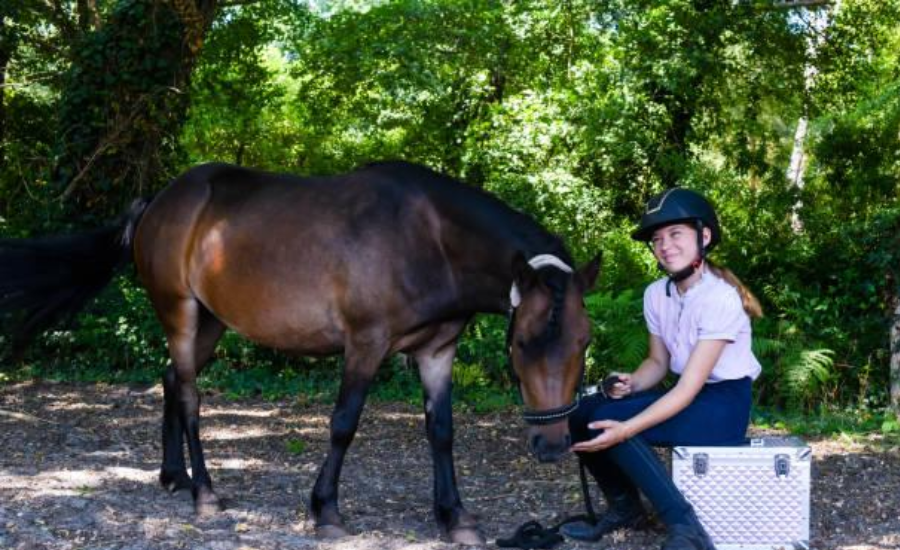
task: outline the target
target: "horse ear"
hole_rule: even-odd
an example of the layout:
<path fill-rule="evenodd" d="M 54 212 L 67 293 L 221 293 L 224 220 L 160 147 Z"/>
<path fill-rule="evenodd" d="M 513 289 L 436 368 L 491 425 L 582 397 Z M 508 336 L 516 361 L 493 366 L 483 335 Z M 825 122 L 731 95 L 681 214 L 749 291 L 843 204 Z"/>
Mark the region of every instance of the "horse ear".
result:
<path fill-rule="evenodd" d="M 536 270 L 531 267 L 522 252 L 516 252 L 512 264 L 513 281 L 519 290 L 523 292 L 533 287 L 539 281 Z"/>
<path fill-rule="evenodd" d="M 583 293 L 593 290 L 600 273 L 602 254 L 602 252 L 596 255 L 591 261 L 579 268 L 576 274 L 576 280 Z"/>

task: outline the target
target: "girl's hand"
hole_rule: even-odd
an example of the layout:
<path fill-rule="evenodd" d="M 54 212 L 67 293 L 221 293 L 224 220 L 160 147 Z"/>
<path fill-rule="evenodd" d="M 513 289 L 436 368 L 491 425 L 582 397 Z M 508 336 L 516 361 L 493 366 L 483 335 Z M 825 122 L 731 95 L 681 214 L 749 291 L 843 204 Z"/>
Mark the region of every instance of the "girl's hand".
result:
<path fill-rule="evenodd" d="M 620 380 L 616 383 L 606 392 L 607 396 L 613 399 L 619 399 L 632 393 L 633 391 L 632 375 L 627 373 L 620 373 L 614 372 L 610 376 L 617 376 Z"/>
<path fill-rule="evenodd" d="M 621 422 L 613 420 L 602 420 L 589 423 L 588 428 L 596 430 L 605 430 L 595 438 L 577 443 L 569 449 L 574 452 L 594 452 L 606 449 L 627 440 L 631 435 L 628 428 Z"/>

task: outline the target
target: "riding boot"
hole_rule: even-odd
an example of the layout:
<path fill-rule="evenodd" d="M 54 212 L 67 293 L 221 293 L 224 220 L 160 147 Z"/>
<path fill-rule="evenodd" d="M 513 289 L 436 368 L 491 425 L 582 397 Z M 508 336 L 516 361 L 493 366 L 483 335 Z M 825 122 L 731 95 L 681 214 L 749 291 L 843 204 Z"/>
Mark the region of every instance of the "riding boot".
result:
<path fill-rule="evenodd" d="M 693 510 L 688 513 L 688 523 L 682 524 L 675 524 L 668 526 L 668 536 L 661 550 L 715 550 L 715 547 L 709 536 L 703 527 Z"/>
<path fill-rule="evenodd" d="M 596 468 L 589 464 L 587 469 L 595 477 L 607 504 L 607 511 L 598 518 L 595 524 L 584 521 L 577 521 L 565 524 L 560 527 L 561 534 L 573 539 L 584 541 L 598 541 L 606 534 L 622 528 L 634 528 L 646 523 L 647 516 L 640 499 L 638 489 L 624 478 L 612 482 L 595 473 Z"/>

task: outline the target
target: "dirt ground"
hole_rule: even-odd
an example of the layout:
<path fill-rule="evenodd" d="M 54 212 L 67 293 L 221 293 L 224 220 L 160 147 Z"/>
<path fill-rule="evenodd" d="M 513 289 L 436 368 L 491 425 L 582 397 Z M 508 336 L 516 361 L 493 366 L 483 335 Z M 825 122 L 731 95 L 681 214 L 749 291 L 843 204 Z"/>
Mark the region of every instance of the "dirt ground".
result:
<path fill-rule="evenodd" d="M 419 407 L 369 403 L 344 469 L 341 487 L 341 506 L 348 526 L 359 534 L 336 542 L 317 541 L 306 518 L 304 504 L 325 454 L 329 407 L 249 400 L 234 402 L 213 394 L 204 397 L 203 428 L 207 459 L 218 495 L 225 499 L 227 510 L 210 518 L 195 517 L 188 493 L 166 494 L 156 481 L 160 457 L 161 388 L 33 383 L 0 386 L 0 548 L 20 550 L 117 549 L 138 550 L 183 548 L 213 550 L 285 549 L 454 549 L 443 540 L 431 517 L 431 463 Z M 457 414 L 455 453 L 461 492 L 468 509 L 479 516 L 491 548 L 496 538 L 509 536 L 519 524 L 533 518 L 547 524 L 581 510 L 577 466 L 571 459 L 552 465 L 540 465 L 526 454 L 522 423 L 513 412 L 483 415 Z M 813 441 L 812 531 L 812 549 L 883 550 L 900 548 L 900 451 L 874 440 L 864 443 L 834 440 Z M 664 537 L 660 531 L 618 532 L 597 544 L 562 543 L 556 549 L 611 548 L 626 550 L 658 548 Z"/>

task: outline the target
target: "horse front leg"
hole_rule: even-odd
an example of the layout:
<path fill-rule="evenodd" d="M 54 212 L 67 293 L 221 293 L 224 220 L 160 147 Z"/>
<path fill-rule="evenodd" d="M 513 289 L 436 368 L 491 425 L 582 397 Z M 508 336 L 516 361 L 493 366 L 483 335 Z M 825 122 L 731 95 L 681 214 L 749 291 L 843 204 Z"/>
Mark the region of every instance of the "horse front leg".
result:
<path fill-rule="evenodd" d="M 346 453 L 356 433 L 368 390 L 376 372 L 386 353 L 386 339 L 382 339 L 385 343 L 374 350 L 372 346 L 349 348 L 345 353 L 345 365 L 338 397 L 331 419 L 330 434 L 330 449 L 321 469 L 311 495 L 310 504 L 310 513 L 315 523 L 316 535 L 322 538 L 339 538 L 351 534 L 345 527 L 339 512 L 338 499 L 338 485 L 342 467 Z"/>
<path fill-rule="evenodd" d="M 479 529 L 477 520 L 464 509 L 457 487 L 453 457 L 453 428 L 451 395 L 452 365 L 456 350 L 456 339 L 440 347 L 417 352 L 415 356 L 424 390 L 424 404 L 426 419 L 426 430 L 432 453 L 434 476 L 434 510 L 437 521 L 452 542 L 470 545 L 482 545 L 486 542 Z"/>

